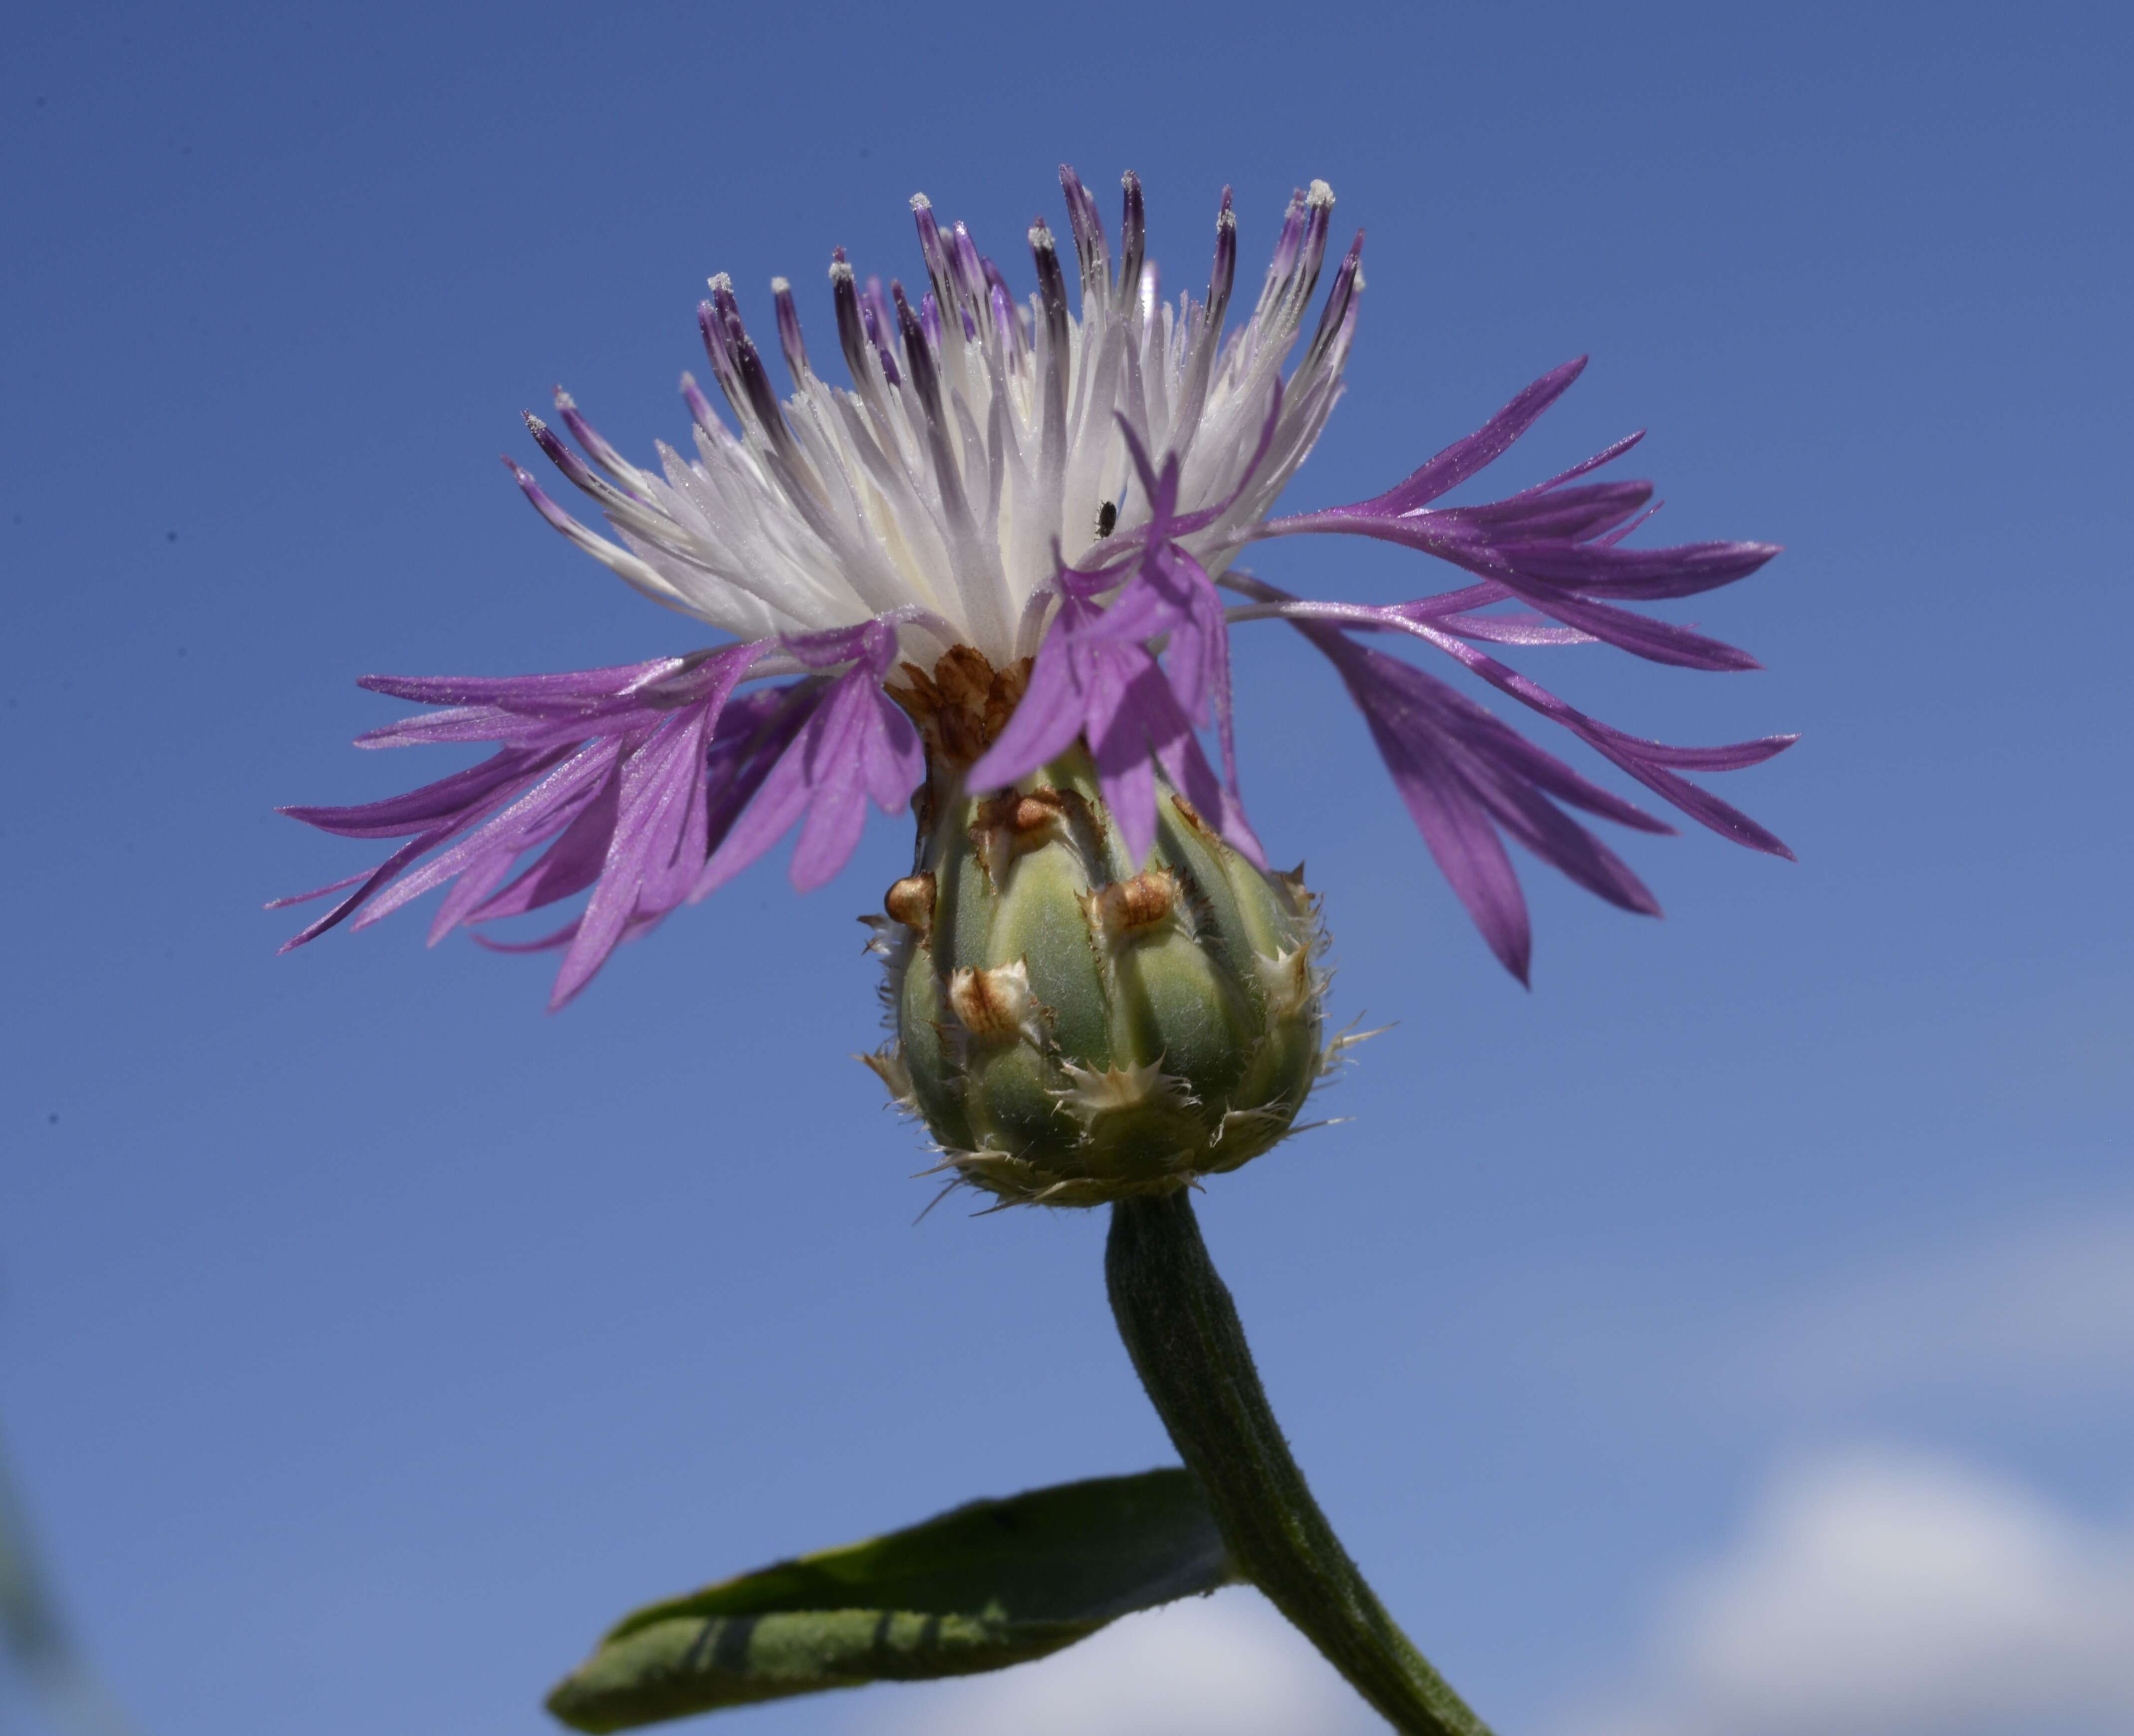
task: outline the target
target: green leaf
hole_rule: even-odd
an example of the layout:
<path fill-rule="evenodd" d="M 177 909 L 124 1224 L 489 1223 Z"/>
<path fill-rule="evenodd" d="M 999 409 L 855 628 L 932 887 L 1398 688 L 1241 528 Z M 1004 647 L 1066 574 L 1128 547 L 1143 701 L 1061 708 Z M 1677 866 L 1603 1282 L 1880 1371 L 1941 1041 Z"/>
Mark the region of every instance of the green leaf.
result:
<path fill-rule="evenodd" d="M 128 1722 L 71 1643 L 47 1580 L 41 1571 L 3 1453 L 0 1455 L 0 1679 L 9 1675 L 8 1664 L 40 1697 L 53 1726 L 70 1736 L 128 1736 Z"/>
<path fill-rule="evenodd" d="M 905 1530 L 775 1564 L 633 1613 L 611 1629 L 590 1658 L 553 1690 L 546 1704 L 560 1720 L 578 1730 L 602 1733 L 710 1710 L 879 1680 L 915 1680 L 989 1671 L 1042 1656 L 1086 1637 L 1118 1616 L 1221 1586 L 1236 1577 L 1196 1479 L 1176 1467 L 1132 1476 L 1087 1480 L 968 1504 Z"/>

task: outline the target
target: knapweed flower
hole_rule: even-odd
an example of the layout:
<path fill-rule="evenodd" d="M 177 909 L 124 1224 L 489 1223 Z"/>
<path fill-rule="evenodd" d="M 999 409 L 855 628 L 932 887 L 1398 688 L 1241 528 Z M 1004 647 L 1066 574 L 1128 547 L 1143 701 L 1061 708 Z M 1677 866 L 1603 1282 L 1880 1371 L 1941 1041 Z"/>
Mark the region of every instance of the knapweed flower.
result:
<path fill-rule="evenodd" d="M 1560 366 L 1383 494 L 1350 505 L 1270 517 L 1339 397 L 1362 302 L 1361 235 L 1340 259 L 1294 365 L 1326 255 L 1334 195 L 1322 181 L 1293 196 L 1250 313 L 1229 324 L 1238 244 L 1229 192 L 1223 194 L 1205 295 L 1164 301 L 1130 173 L 1115 260 L 1094 198 L 1063 169 L 1079 297 L 1041 218 L 1028 231 L 1036 292 L 1021 299 L 962 224 L 944 231 L 924 196 L 912 201 L 929 286 L 915 299 L 832 255 L 831 289 L 846 386 L 816 371 L 787 282 L 771 283 L 790 394 L 781 401 L 724 275 L 698 311 L 703 342 L 731 425 L 685 374 L 693 447 L 633 464 L 556 393 L 567 441 L 529 414 L 534 440 L 606 522 L 607 535 L 575 519 L 509 458 L 524 493 L 548 523 L 645 595 L 714 631 L 717 643 L 630 666 L 515 678 L 365 678 L 371 689 L 437 708 L 361 737 L 361 746 L 493 743 L 489 759 L 398 798 L 288 813 L 343 836 L 403 840 L 378 867 L 304 897 L 345 893 L 291 946 L 350 919 L 359 927 L 442 887 L 432 937 L 590 895 L 562 928 L 505 950 L 560 949 L 555 1005 L 581 991 L 616 945 L 723 885 L 797 827 L 790 877 L 803 891 L 828 882 L 854 851 L 868 805 L 918 811 L 920 870 L 892 890 L 882 936 L 900 1042 L 878 1061 L 968 1177 L 1014 1197 L 1103 1197 L 1091 1173 L 1162 1145 L 1169 1177 L 1232 1165 L 1288 1128 L 1319 1061 L 1316 920 L 1295 877 L 1273 876 L 1243 810 L 1233 738 L 1229 629 L 1249 620 L 1284 621 L 1334 664 L 1429 849 L 1497 957 L 1524 980 L 1530 931 L 1507 838 L 1617 906 L 1652 913 L 1653 895 L 1574 811 L 1649 833 L 1673 829 L 1526 740 L 1474 699 L 1385 646 L 1414 641 L 1573 734 L 1683 814 L 1750 849 L 1788 853 L 1771 834 L 1683 775 L 1757 764 L 1793 737 L 1683 748 L 1630 737 L 1576 710 L 1485 649 L 1606 643 L 1654 662 L 1705 670 L 1754 668 L 1745 653 L 1624 605 L 1690 596 L 1746 577 L 1776 551 L 1759 542 L 1629 547 L 1653 501 L 1648 482 L 1597 479 L 1638 438 L 1490 505 L 1434 504 L 1501 456 L 1581 371 Z M 1391 606 L 1292 597 L 1234 564 L 1253 543 L 1320 534 L 1401 543 L 1460 569 L 1454 588 Z M 1129 1110 L 1142 1131 L 1105 1144 Z"/>

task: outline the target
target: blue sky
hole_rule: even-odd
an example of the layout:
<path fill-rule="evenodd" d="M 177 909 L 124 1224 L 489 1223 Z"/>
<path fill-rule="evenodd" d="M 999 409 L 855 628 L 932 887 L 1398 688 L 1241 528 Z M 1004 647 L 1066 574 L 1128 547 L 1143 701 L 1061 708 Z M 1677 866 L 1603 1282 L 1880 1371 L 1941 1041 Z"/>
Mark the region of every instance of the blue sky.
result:
<path fill-rule="evenodd" d="M 1799 852 L 1790 866 L 1698 835 L 1625 845 L 1668 914 L 1631 919 L 1533 869 L 1534 989 L 1503 975 L 1441 886 L 1329 672 L 1275 628 L 1240 630 L 1241 747 L 1253 816 L 1277 858 L 1306 858 L 1337 942 L 1336 1015 L 1395 1018 L 1329 1105 L 1349 1116 L 1209 1188 L 1201 1213 L 1302 1463 L 1390 1606 L 1487 1717 L 1507 1732 L 2134 1732 L 2134 1282 L 2127 717 L 2130 20 L 2115 8 L 1114 6 L 945 14 L 837 7 L 68 7 L 18 18 L 0 78 L 7 742 L 0 1420 L 75 1627 L 144 1730 L 537 1731 L 540 1690 L 631 1603 L 984 1494 L 1169 1459 L 1103 1309 L 1098 1216 L 921 1210 L 920 1153 L 848 1053 L 876 1041 L 873 974 L 853 922 L 906 859 L 904 825 L 879 820 L 842 878 L 801 901 L 775 858 L 621 955 L 567 1013 L 544 1015 L 545 964 L 423 944 L 420 915 L 277 959 L 290 918 L 258 907 L 365 859 L 269 810 L 379 795 L 437 770 L 345 745 L 400 709 L 351 685 L 365 671 L 506 673 L 640 659 L 694 641 L 538 525 L 495 462 L 560 380 L 627 451 L 676 436 L 704 275 L 729 270 L 755 319 L 781 272 L 825 331 L 829 247 L 886 276 L 917 269 L 905 200 L 921 188 L 1003 258 L 1069 160 L 1096 186 L 1137 169 L 1174 288 L 1202 271 L 1217 192 L 1234 184 L 1252 269 L 1294 184 L 1324 176 L 1368 240 L 1369 290 L 1348 396 L 1290 499 L 1330 504 L 1383 487 L 1554 363 L 1590 351 L 1589 374 L 1492 479 L 1521 486 L 1640 425 L 1671 538 L 1767 537 L 1789 552 L 1694 613 L 1768 668 L 1723 679 L 1557 651 L 1560 691 L 1620 726 L 1683 741 L 1802 730 L 1794 752 L 1722 786 Z M 1372 1727 L 1243 1593 L 1225 1593 L 1023 1674 L 734 1714 L 746 1734 Z M 1259 566 L 1301 591 L 1393 599 L 1420 576 L 1393 551 L 1295 544 Z"/>

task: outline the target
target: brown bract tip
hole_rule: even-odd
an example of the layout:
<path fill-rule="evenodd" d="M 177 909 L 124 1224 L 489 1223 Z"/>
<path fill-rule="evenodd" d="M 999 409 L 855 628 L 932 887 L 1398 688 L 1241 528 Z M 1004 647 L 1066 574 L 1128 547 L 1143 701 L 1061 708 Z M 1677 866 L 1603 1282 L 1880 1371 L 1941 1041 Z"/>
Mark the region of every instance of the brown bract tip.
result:
<path fill-rule="evenodd" d="M 889 684 L 885 690 L 910 716 L 919 729 L 931 766 L 958 769 L 978 759 L 1002 733 L 1026 690 L 1033 660 L 1025 658 L 999 670 L 973 646 L 958 645 L 938 660 L 931 673 L 909 661 L 900 666 L 908 685 Z"/>
<path fill-rule="evenodd" d="M 1036 1004 L 1031 993 L 1026 963 L 1020 960 L 1012 965 L 992 969 L 964 968 L 954 972 L 948 984 L 951 1007 L 961 1025 L 974 1037 L 996 1042 L 1021 1037 L 1036 1042 Z"/>
<path fill-rule="evenodd" d="M 922 872 L 899 879 L 889 887 L 884 899 L 885 912 L 894 921 L 913 931 L 924 941 L 931 931 L 936 899 L 936 877 L 930 872 Z"/>
<path fill-rule="evenodd" d="M 1147 930 L 1170 919 L 1177 905 L 1180 888 L 1176 878 L 1167 870 L 1152 870 L 1103 887 L 1089 895 L 1089 908 L 1105 935 L 1116 938 Z"/>
<path fill-rule="evenodd" d="M 1055 840 L 1071 838 L 1070 822 L 1080 821 L 1092 838 L 1102 839 L 1101 824 L 1088 801 L 1076 791 L 1041 786 L 1027 791 L 1007 791 L 978 801 L 973 810 L 969 834 L 988 878 L 997 887 L 1014 859 Z"/>

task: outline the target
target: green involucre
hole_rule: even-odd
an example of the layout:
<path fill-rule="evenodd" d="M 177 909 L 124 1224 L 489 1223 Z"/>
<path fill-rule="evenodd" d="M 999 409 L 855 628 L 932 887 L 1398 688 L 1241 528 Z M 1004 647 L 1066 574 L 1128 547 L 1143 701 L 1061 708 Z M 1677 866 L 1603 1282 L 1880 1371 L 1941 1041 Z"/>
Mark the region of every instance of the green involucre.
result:
<path fill-rule="evenodd" d="M 956 1177 L 1013 1201 L 1077 1206 L 1177 1189 L 1200 1175 L 1236 1168 L 1285 1137 L 1332 1052 L 1323 1043 L 1320 929 L 1300 874 L 1263 873 L 1226 845 L 1180 796 L 1159 784 L 1156 840 L 1145 864 L 1129 860 L 1105 809 L 1089 757 L 1077 749 L 1005 792 L 982 798 L 955 787 L 937 805 L 918 873 L 891 889 L 876 945 L 888 964 L 885 997 L 896 1040 L 868 1059 L 901 1105 L 925 1122 Z"/>

